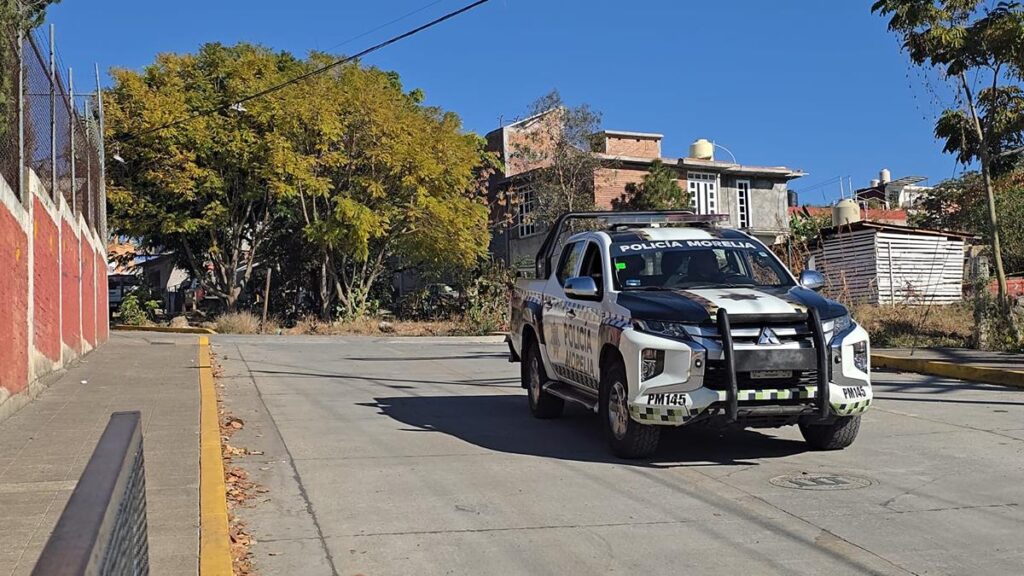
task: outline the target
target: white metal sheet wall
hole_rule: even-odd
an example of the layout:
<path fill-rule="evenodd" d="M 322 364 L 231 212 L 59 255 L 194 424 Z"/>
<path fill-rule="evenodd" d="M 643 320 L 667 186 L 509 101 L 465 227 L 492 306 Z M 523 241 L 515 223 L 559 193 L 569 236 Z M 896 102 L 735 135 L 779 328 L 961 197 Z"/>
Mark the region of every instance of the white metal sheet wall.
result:
<path fill-rule="evenodd" d="M 877 282 L 880 302 L 886 304 L 947 304 L 960 301 L 962 297 L 964 254 L 964 240 L 937 236 L 901 234 L 879 231 L 876 237 L 878 260 Z"/>
<path fill-rule="evenodd" d="M 964 240 L 923 234 L 905 234 L 870 229 L 838 234 L 828 238 L 809 254 L 814 258 L 813 267 L 825 275 L 828 295 L 848 302 L 882 304 L 949 304 L 962 300 L 964 253 Z"/>
<path fill-rule="evenodd" d="M 842 233 L 826 238 L 818 248 L 810 253 L 814 260 L 814 268 L 822 273 L 826 278 L 826 294 L 846 302 L 862 302 L 877 303 L 875 236 L 875 230 L 861 230 L 852 232 Z"/>

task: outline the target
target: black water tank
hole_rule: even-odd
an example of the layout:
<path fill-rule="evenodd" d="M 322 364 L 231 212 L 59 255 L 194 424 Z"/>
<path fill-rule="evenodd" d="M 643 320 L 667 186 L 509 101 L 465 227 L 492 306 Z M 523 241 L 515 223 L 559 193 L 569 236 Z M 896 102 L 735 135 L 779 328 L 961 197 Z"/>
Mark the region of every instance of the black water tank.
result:
<path fill-rule="evenodd" d="M 789 207 L 798 207 L 798 194 L 796 191 L 789 189 L 787 192 L 787 203 Z"/>

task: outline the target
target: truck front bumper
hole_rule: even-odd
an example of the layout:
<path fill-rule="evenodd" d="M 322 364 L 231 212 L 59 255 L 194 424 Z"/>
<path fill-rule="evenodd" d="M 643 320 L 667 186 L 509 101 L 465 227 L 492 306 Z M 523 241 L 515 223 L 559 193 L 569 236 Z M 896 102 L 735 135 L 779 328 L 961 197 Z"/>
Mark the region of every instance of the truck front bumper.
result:
<path fill-rule="evenodd" d="M 639 423 L 676 426 L 713 416 L 724 416 L 734 421 L 760 417 L 804 417 L 827 418 L 862 414 L 871 405 L 873 396 L 870 380 L 870 348 L 868 334 L 856 323 L 849 329 L 833 337 L 825 348 L 827 393 L 824 412 L 819 394 L 820 380 L 780 386 L 749 386 L 753 381 L 747 379 L 735 389 L 735 411 L 730 409 L 731 393 L 728 386 L 723 387 L 721 378 L 712 378 L 708 373 L 708 351 L 696 343 L 671 339 L 634 330 L 624 330 L 619 347 L 625 361 L 630 399 L 630 415 Z M 664 350 L 663 369 L 657 376 L 641 380 L 644 349 Z M 867 361 L 855 358 L 858 353 L 867 355 Z"/>

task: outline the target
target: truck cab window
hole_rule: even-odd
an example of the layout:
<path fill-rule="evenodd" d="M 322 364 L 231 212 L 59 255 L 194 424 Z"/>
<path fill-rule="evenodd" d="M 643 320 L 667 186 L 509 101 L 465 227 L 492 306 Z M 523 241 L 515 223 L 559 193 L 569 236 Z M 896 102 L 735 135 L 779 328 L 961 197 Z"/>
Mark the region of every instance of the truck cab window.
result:
<path fill-rule="evenodd" d="M 603 259 L 599 245 L 593 242 L 588 243 L 584 254 L 582 268 L 581 266 L 580 276 L 587 276 L 592 278 L 597 286 L 599 295 L 603 295 L 604 284 L 603 283 Z"/>
<path fill-rule="evenodd" d="M 565 281 L 569 278 L 574 276 L 583 253 L 584 242 L 576 242 L 566 246 L 562 253 L 562 258 L 556 276 L 560 285 L 564 286 Z"/>

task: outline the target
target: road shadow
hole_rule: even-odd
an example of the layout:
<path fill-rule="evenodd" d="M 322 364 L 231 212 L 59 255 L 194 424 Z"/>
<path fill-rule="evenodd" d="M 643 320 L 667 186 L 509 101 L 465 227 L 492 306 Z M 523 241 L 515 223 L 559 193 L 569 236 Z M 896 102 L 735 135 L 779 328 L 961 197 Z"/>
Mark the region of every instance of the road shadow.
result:
<path fill-rule="evenodd" d="M 598 416 L 575 406 L 568 406 L 562 418 L 547 420 L 535 419 L 529 414 L 525 395 L 496 395 L 446 396 L 408 396 L 375 398 L 373 402 L 360 405 L 378 409 L 379 413 L 405 424 L 409 433 L 444 433 L 489 450 L 501 452 L 577 461 L 626 463 L 650 467 L 717 465 L 757 465 L 756 459 L 781 458 L 807 451 L 804 442 L 777 438 L 753 431 L 733 429 L 719 430 L 696 426 L 665 429 L 657 452 L 652 458 L 638 460 L 621 460 L 612 455 L 603 435 Z"/>

